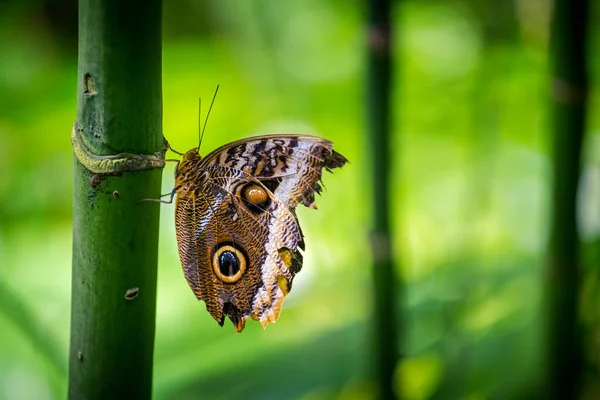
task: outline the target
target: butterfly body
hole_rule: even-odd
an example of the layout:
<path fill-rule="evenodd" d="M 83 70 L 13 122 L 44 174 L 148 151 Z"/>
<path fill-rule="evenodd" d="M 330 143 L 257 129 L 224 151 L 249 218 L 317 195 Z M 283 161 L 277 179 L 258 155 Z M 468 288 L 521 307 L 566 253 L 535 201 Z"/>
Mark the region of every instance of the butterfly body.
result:
<path fill-rule="evenodd" d="M 177 168 L 175 188 L 177 196 L 175 214 L 178 248 L 185 277 L 197 298 L 204 301 L 210 314 L 222 325 L 226 316 L 232 321 L 238 333 L 242 331 L 249 316 L 257 320 L 265 327 L 278 319 L 284 299 L 291 289 L 293 279 L 302 266 L 303 236 L 294 209 L 299 203 L 315 209 L 314 194 L 321 191 L 320 181 L 323 168 L 330 170 L 344 165 L 348 160 L 332 149 L 332 143 L 319 137 L 304 135 L 264 135 L 236 141 L 216 149 L 202 159 L 195 148 L 186 153 Z"/>

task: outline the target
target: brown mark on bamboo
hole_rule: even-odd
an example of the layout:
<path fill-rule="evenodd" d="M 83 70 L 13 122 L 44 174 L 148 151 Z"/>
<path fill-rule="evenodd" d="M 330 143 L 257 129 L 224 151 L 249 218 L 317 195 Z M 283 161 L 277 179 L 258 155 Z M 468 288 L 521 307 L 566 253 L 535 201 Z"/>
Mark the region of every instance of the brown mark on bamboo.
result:
<path fill-rule="evenodd" d="M 104 178 L 104 175 L 102 174 L 94 174 L 91 179 L 90 182 L 92 186 L 92 189 L 96 189 L 100 184 Z"/>
<path fill-rule="evenodd" d="M 369 29 L 368 36 L 368 41 L 369 45 L 377 55 L 386 55 L 390 53 L 391 33 L 389 27 L 384 27 L 374 26 Z"/>
<path fill-rule="evenodd" d="M 124 174 L 120 172 L 115 172 L 113 173 L 94 173 L 90 179 L 90 183 L 92 187 L 92 189 L 97 190 L 100 185 L 105 178 L 109 176 L 121 177 Z M 116 193 L 117 191 L 117 198 L 119 195 L 118 191 L 115 190 Z M 105 194 L 109 192 L 105 190 Z M 114 193 L 113 191 L 113 196 L 115 196 Z"/>
<path fill-rule="evenodd" d="M 588 91 L 586 87 L 576 85 L 559 78 L 553 78 L 551 92 L 555 101 L 567 105 L 582 105 L 588 100 Z"/>
<path fill-rule="evenodd" d="M 84 94 L 87 95 L 95 95 L 97 92 L 97 88 L 94 80 L 91 75 L 92 74 L 86 73 L 84 76 Z"/>
<path fill-rule="evenodd" d="M 113 193 L 113 197 L 115 200 L 119 199 L 120 195 L 120 193 L 116 190 L 114 190 Z"/>
<path fill-rule="evenodd" d="M 128 289 L 125 294 L 125 299 L 129 301 L 133 300 L 137 297 L 139 293 L 139 288 L 137 287 L 133 287 L 135 288 Z"/>

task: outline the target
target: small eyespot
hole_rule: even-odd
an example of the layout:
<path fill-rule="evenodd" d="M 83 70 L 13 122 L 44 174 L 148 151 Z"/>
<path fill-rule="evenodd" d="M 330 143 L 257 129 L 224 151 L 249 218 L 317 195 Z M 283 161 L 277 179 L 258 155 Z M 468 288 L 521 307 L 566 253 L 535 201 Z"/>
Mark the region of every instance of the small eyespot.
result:
<path fill-rule="evenodd" d="M 283 248 L 278 249 L 278 253 L 284 264 L 289 269 L 292 265 L 293 255 L 291 251 L 287 248 L 283 247 Z"/>
<path fill-rule="evenodd" d="M 246 186 L 243 191 L 243 195 L 246 200 L 251 203 L 258 206 L 264 203 L 269 199 L 267 194 L 265 190 L 259 186 L 254 184 Z"/>
<path fill-rule="evenodd" d="M 283 275 L 278 275 L 276 279 L 277 279 L 277 283 L 284 296 L 288 295 L 291 289 L 291 282 Z"/>
<path fill-rule="evenodd" d="M 226 283 L 235 283 L 240 279 L 246 270 L 247 262 L 246 256 L 238 249 L 228 244 L 225 244 L 217 248 L 212 257 L 212 264 L 213 270 L 218 279 Z"/>
<path fill-rule="evenodd" d="M 269 196 L 267 192 L 264 188 L 257 184 L 252 183 L 242 187 L 241 192 L 241 196 L 245 203 L 252 212 L 259 214 L 267 210 L 271 202 L 271 198 Z"/>

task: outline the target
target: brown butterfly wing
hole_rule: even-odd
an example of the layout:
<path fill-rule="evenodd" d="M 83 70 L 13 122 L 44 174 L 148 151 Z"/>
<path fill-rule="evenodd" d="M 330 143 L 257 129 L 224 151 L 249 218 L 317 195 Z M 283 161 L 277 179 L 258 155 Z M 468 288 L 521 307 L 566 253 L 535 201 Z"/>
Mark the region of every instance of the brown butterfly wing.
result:
<path fill-rule="evenodd" d="M 347 160 L 331 149 L 331 143 L 323 139 L 310 136 L 293 136 L 271 135 L 232 143 L 216 150 L 203 159 L 184 160 L 178 169 L 176 219 L 178 245 L 185 276 L 196 297 L 205 301 L 208 311 L 222 325 L 225 316 L 229 317 L 240 333 L 249 315 L 258 320 L 265 326 L 278 319 L 284 298 L 291 288 L 292 280 L 301 267 L 303 259 L 298 249 L 304 247 L 301 231 L 293 209 L 300 202 L 311 206 L 314 201 L 314 192 L 320 190 L 319 182 L 323 167 L 330 169 L 343 165 Z"/>
<path fill-rule="evenodd" d="M 314 207 L 314 193 L 320 193 L 321 189 L 320 182 L 323 168 L 329 171 L 343 166 L 347 161 L 345 157 L 333 150 L 333 143 L 323 138 L 307 135 L 296 135 L 274 134 L 240 140 L 221 147 L 207 155 L 204 160 L 205 165 L 224 165 L 243 170 L 263 182 L 271 191 L 278 198 L 290 208 L 295 208 L 299 202 L 309 207 Z"/>
<path fill-rule="evenodd" d="M 199 187 L 191 187 L 177 197 L 176 216 L 179 248 L 185 275 L 196 296 L 205 301 L 208 311 L 221 325 L 225 316 L 230 318 L 239 332 L 243 329 L 246 319 L 253 314 L 264 325 L 277 320 L 285 294 L 289 289 L 285 285 L 292 280 L 293 276 L 280 253 L 287 249 L 296 248 L 301 238 L 296 218 L 288 209 L 264 188 L 269 200 L 258 206 L 244 200 L 243 189 L 249 186 L 262 188 L 261 183 L 241 171 L 219 166 L 210 166 L 205 169 L 206 181 Z M 234 253 L 242 266 L 238 274 L 220 271 L 219 254 L 224 251 Z"/>

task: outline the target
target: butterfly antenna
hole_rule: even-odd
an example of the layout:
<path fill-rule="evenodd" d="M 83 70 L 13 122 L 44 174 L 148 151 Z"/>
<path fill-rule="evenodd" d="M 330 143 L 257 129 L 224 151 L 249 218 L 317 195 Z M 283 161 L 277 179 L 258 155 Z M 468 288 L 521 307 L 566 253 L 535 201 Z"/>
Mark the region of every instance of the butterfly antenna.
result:
<path fill-rule="evenodd" d="M 200 151 L 200 145 L 202 141 L 202 134 L 203 132 L 201 128 L 201 97 L 199 97 L 199 102 L 198 121 L 198 127 L 199 139 L 198 154 Z"/>
<path fill-rule="evenodd" d="M 219 85 L 217 85 L 216 89 L 207 114 L 204 124 L 200 133 L 200 136 L 198 150 L 199 151 L 203 137 L 209 116 L 213 106 L 215 100 L 219 89 Z M 200 113 L 199 115 L 199 127 L 200 125 Z M 200 108 L 200 103 L 199 106 Z"/>

